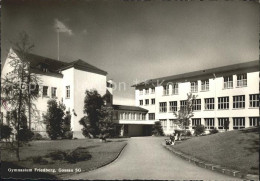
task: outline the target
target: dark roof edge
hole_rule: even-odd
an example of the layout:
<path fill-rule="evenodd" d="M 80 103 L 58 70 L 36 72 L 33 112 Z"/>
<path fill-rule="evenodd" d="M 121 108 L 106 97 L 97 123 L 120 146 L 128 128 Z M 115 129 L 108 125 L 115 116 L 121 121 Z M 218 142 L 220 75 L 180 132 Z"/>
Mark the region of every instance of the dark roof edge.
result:
<path fill-rule="evenodd" d="M 116 105 L 114 104 L 112 105 L 114 109 L 119 110 L 135 111 L 144 112 L 148 112 L 148 110 L 137 106 L 122 105 Z"/>
<path fill-rule="evenodd" d="M 88 67 L 76 65 L 70 64 L 72 65 L 65 66 L 59 69 L 59 71 L 65 70 L 73 67 L 74 68 L 79 70 L 86 71 L 99 74 L 103 75 L 107 75 L 108 73 L 106 71 L 94 69 Z"/>

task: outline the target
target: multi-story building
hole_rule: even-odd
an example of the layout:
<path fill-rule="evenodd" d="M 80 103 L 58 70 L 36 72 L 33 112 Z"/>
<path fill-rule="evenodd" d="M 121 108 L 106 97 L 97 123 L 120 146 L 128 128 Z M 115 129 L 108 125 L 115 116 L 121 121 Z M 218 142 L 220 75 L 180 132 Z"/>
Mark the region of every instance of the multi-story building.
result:
<path fill-rule="evenodd" d="M 174 123 L 176 118 L 173 113 L 177 111 L 186 104 L 187 94 L 191 93 L 196 96 L 193 107 L 194 115 L 191 119 L 189 128 L 192 132 L 196 125 L 201 124 L 207 128 L 207 131 L 216 128 L 220 131 L 224 129 L 224 122 L 229 120 L 229 130 L 238 129 L 259 125 L 259 60 L 250 62 L 209 69 L 165 77 L 154 79 L 134 85 L 135 89 L 135 105 L 148 110 L 146 117 L 147 120 L 155 120 L 161 122 L 165 134 L 171 134 L 178 126 Z"/>

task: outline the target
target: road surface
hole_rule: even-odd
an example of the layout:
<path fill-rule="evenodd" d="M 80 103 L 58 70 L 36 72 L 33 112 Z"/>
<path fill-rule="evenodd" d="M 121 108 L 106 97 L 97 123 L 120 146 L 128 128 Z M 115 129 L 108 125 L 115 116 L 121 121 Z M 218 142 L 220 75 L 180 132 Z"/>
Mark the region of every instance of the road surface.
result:
<path fill-rule="evenodd" d="M 233 177 L 225 175 L 202 168 L 192 164 L 176 156 L 172 153 L 164 148 L 161 144 L 163 140 L 161 137 L 133 137 L 129 139 L 128 144 L 124 149 L 120 155 L 115 161 L 108 165 L 104 167 L 88 172 L 75 175 L 68 179 L 87 179 L 92 180 L 96 179 L 101 180 L 112 180 L 117 179 L 121 180 L 126 179 L 143 179 L 178 180 L 240 180 L 240 179 Z"/>

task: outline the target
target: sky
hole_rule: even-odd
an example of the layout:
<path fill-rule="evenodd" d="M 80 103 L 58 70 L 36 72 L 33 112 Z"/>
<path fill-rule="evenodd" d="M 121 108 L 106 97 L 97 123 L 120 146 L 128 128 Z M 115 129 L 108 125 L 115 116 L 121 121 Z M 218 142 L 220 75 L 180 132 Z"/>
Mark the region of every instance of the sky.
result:
<path fill-rule="evenodd" d="M 237 0 L 229 1 L 200 1 L 196 0 L 188 1 L 139 0 L 134 1 L 130 0 L 43 0 L 2 0 L 2 47 L 1 58 L 4 60 L 11 45 L 10 41 L 15 41 L 20 31 L 26 31 L 35 45 L 33 53 L 46 57 L 58 59 L 57 27 L 59 31 L 59 57 L 61 61 L 69 62 L 80 59 L 108 72 L 108 79 L 112 79 L 115 83 L 114 98 L 114 104 L 121 104 L 134 105 L 134 88 L 130 86 L 141 81 L 193 71 L 251 61 L 259 59 L 259 6 L 258 2 Z"/>

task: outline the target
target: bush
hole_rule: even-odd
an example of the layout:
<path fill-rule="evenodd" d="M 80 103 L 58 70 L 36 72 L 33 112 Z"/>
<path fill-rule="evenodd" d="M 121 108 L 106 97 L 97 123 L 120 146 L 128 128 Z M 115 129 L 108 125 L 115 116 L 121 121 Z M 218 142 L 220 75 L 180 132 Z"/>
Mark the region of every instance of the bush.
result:
<path fill-rule="evenodd" d="M 66 156 L 65 160 L 69 162 L 70 163 L 75 163 L 81 161 L 89 160 L 92 157 L 86 149 L 87 148 L 79 147 L 73 151 L 68 153 Z"/>
<path fill-rule="evenodd" d="M 153 126 L 152 130 L 152 134 L 156 136 L 163 136 L 164 134 L 161 124 L 161 122 L 160 121 L 156 121 L 154 125 Z"/>
<path fill-rule="evenodd" d="M 9 139 L 12 133 L 12 128 L 10 126 L 1 124 L 0 126 L 1 136 L 1 140 L 3 139 L 7 139 L 5 140 Z"/>
<path fill-rule="evenodd" d="M 47 160 L 42 158 L 42 156 L 37 156 L 32 158 L 33 162 L 34 163 L 38 164 L 42 164 L 43 165 L 48 163 L 48 161 Z"/>
<path fill-rule="evenodd" d="M 196 125 L 196 127 L 194 129 L 194 133 L 196 136 L 200 135 L 204 133 L 206 128 L 205 129 L 204 125 Z"/>
<path fill-rule="evenodd" d="M 34 136 L 33 134 L 32 140 L 42 140 L 43 138 L 41 134 L 39 133 L 34 133 Z"/>
<path fill-rule="evenodd" d="M 71 131 L 66 131 L 64 134 L 64 139 L 72 139 L 73 137 L 73 132 Z"/>
<path fill-rule="evenodd" d="M 187 130 L 184 134 L 184 136 L 192 136 L 192 134 L 190 130 Z"/>
<path fill-rule="evenodd" d="M 19 137 L 17 133 L 16 138 L 20 140 L 21 141 L 27 142 L 28 141 L 32 140 L 32 139 L 34 135 L 34 133 L 32 131 L 27 128 L 22 128 L 19 132 Z"/>
<path fill-rule="evenodd" d="M 214 129 L 213 129 L 209 131 L 211 135 L 212 134 L 215 134 L 219 132 L 215 127 Z"/>
<path fill-rule="evenodd" d="M 52 152 L 45 156 L 51 158 L 53 160 L 65 160 L 66 154 L 67 153 L 59 150 L 57 151 Z"/>

